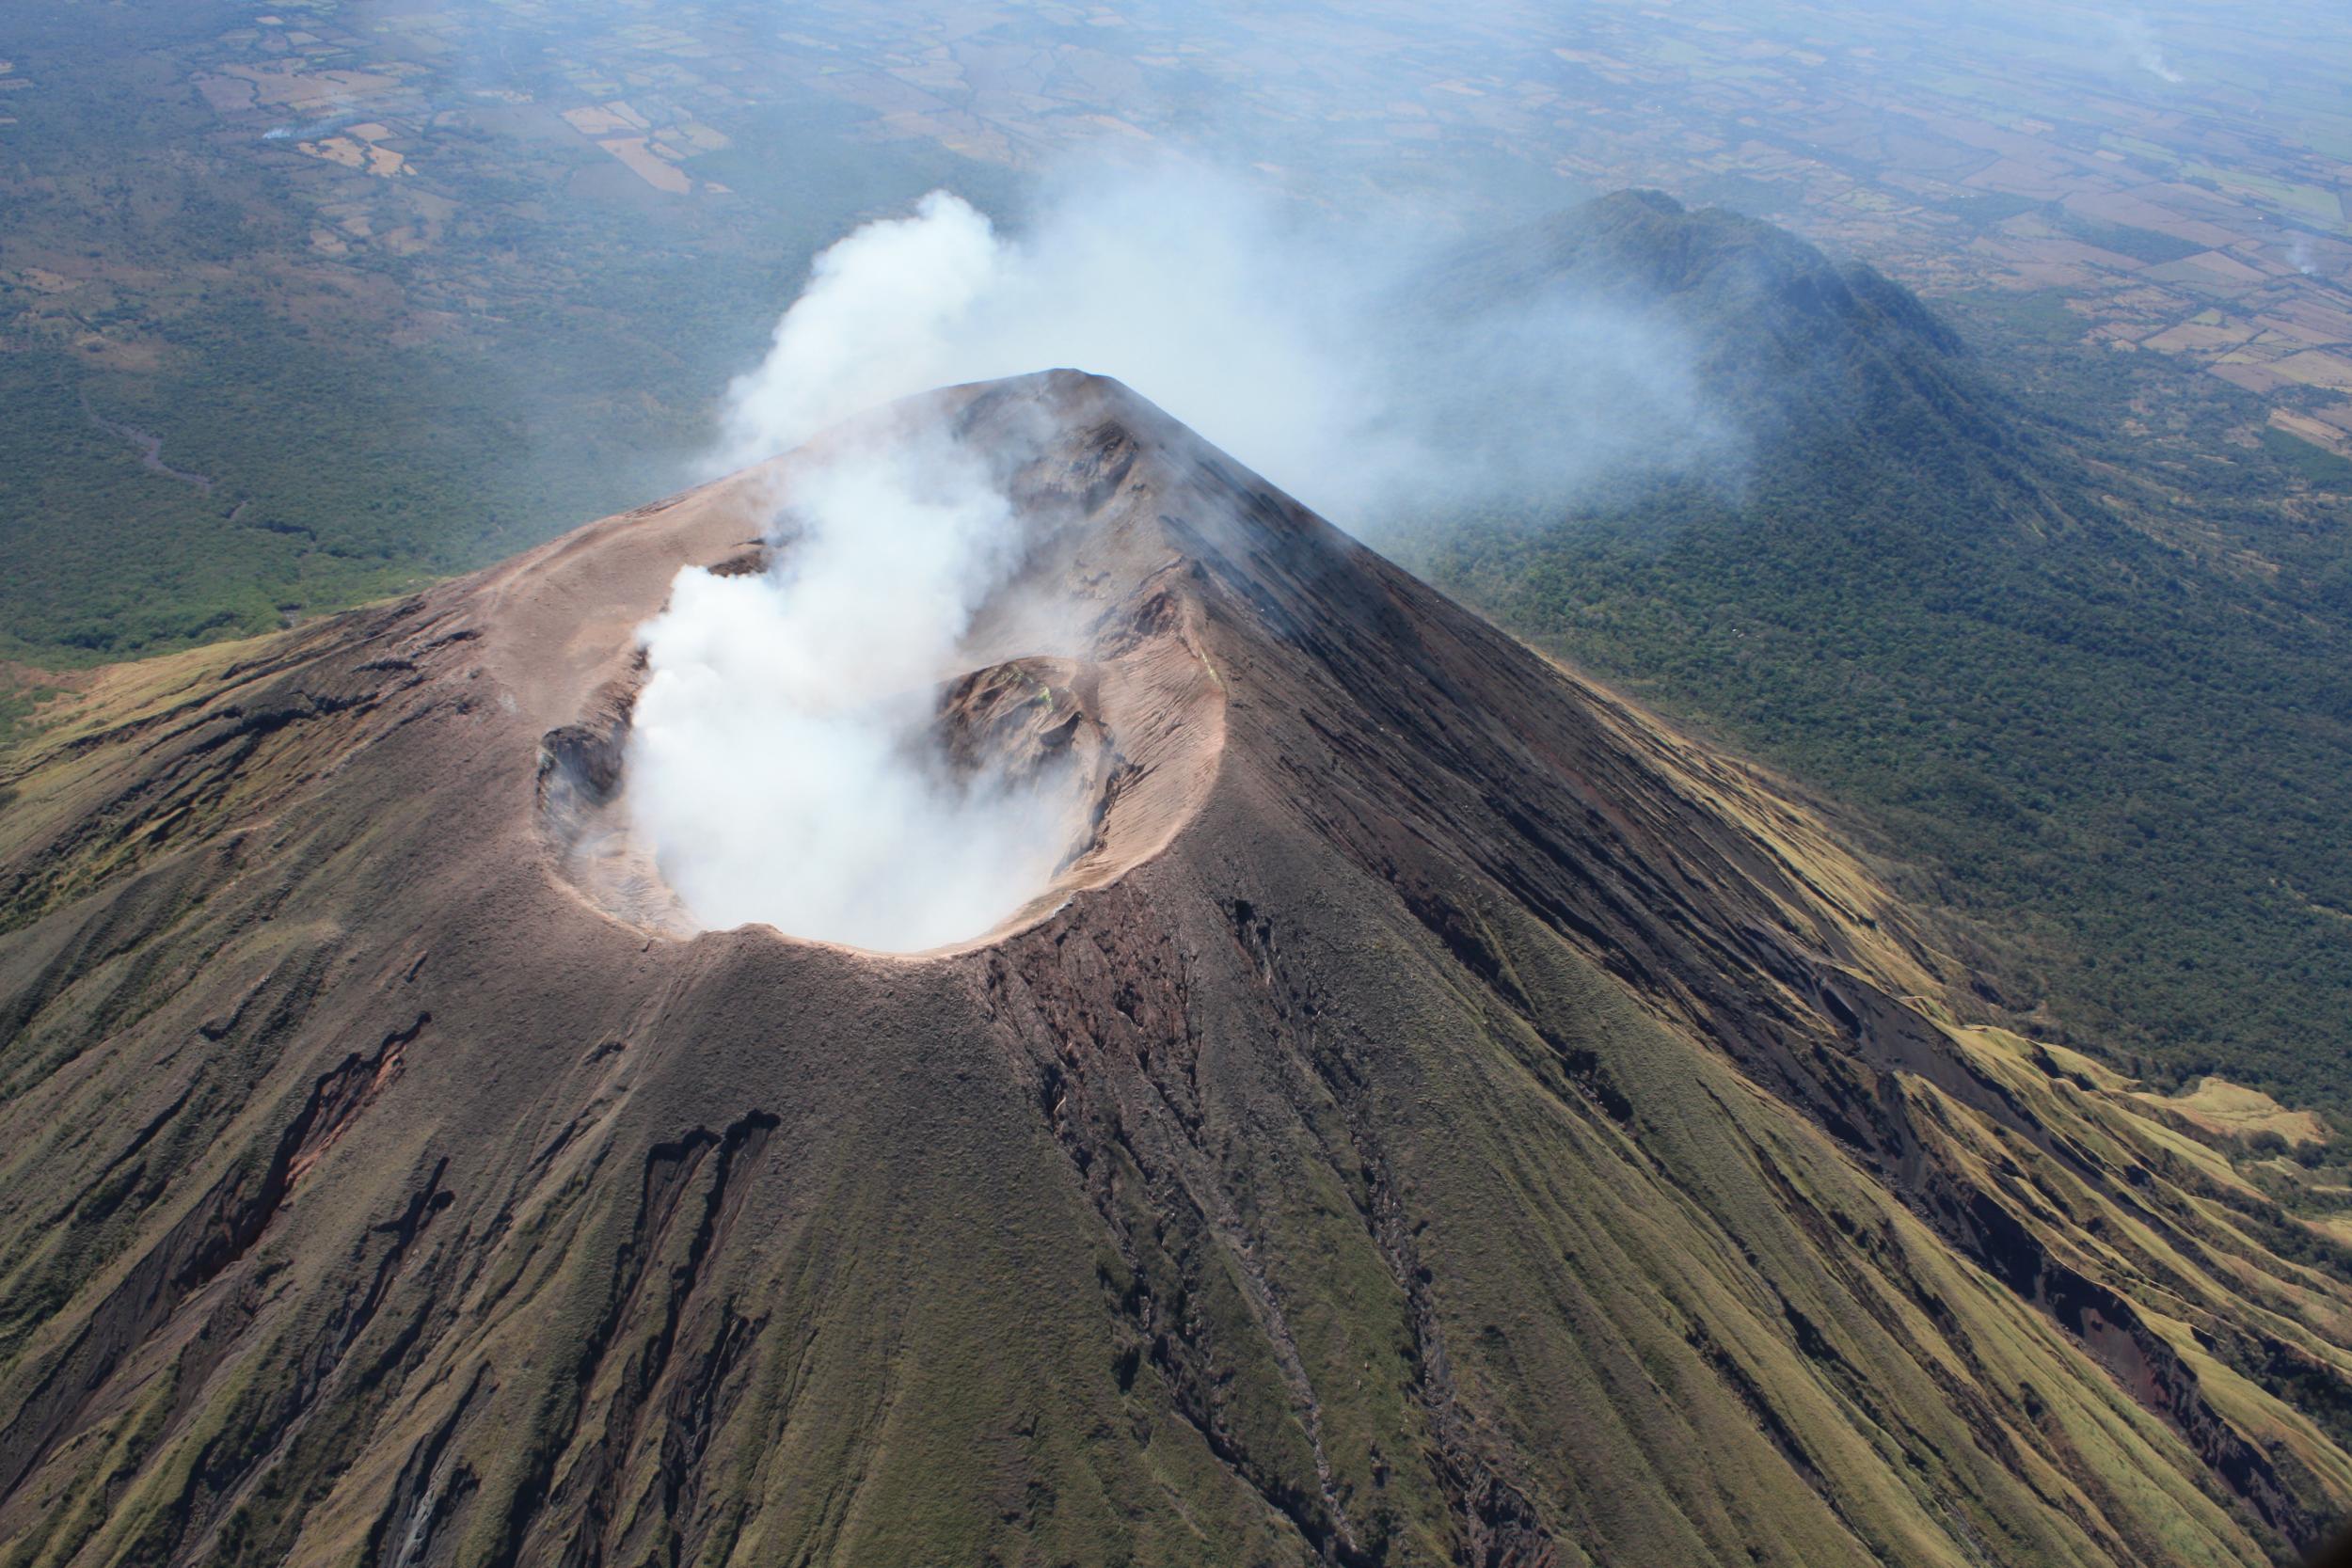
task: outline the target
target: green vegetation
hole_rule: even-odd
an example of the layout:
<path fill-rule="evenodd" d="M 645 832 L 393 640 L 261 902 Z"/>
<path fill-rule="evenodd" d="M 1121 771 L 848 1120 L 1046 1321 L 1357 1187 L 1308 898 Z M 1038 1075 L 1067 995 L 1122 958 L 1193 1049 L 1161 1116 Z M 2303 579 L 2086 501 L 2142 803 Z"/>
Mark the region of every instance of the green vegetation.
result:
<path fill-rule="evenodd" d="M 1941 203 L 1941 209 L 1979 228 L 1990 229 L 2008 219 L 2034 210 L 2043 204 L 2035 198 L 2012 193 L 1990 192 L 1985 194 L 1950 198 Z"/>
<path fill-rule="evenodd" d="M 270 387 L 227 388 L 216 404 L 169 427 L 199 432 L 200 438 L 166 444 L 162 460 L 195 473 L 203 462 L 249 475 L 251 487 L 205 489 L 146 468 L 134 444 L 97 426 L 81 403 L 147 389 L 13 356 L 0 360 L 0 397 L 16 416 L 0 434 L 0 459 L 16 477 L 0 507 L 0 654 L 56 666 L 151 652 L 270 628 L 285 616 L 396 591 L 414 584 L 432 554 L 412 542 L 387 536 L 387 524 L 427 527 L 441 519 L 415 503 L 417 465 L 389 499 L 356 495 L 354 477 L 288 456 L 233 470 L 216 462 L 229 443 L 202 440 L 212 415 L 234 440 L 234 409 L 267 402 Z M 123 397 L 109 408 L 128 423 L 150 429 L 149 398 Z M 266 430 L 247 430 L 244 443 L 265 441 Z M 398 461 L 385 452 L 366 471 Z"/>
<path fill-rule="evenodd" d="M 2050 209 L 2061 231 L 2085 244 L 2146 263 L 2160 264 L 2182 260 L 2210 248 L 2196 242 L 2145 229 L 2089 219 L 2056 206 Z"/>
<path fill-rule="evenodd" d="M 0 668 L 0 757 L 40 731 L 41 705 L 58 694 L 56 689 L 42 684 L 16 679 Z M 14 796 L 9 786 L 0 785 L 0 807 L 5 807 Z"/>
<path fill-rule="evenodd" d="M 1731 493 L 1694 484 L 1428 528 L 1406 552 L 1418 564 L 1521 633 L 1674 712 L 1714 728 L 1862 809 L 1924 880 L 1916 892 L 1960 908 L 2011 942 L 2013 1005 L 2051 1004 L 2039 1027 L 2091 1037 L 2165 1084 L 2213 1071 L 2271 1086 L 2291 1102 L 2352 1110 L 2341 1061 L 2352 1026 L 2352 544 L 2338 502 L 2276 506 L 2290 485 L 2333 475 L 2266 442 L 2225 461 L 2183 461 L 2091 423 L 2128 394 L 2122 356 L 2027 357 L 2034 418 L 1998 389 L 1995 361 L 1963 353 L 1883 280 L 1838 275 L 1816 252 L 1717 213 L 1682 216 L 1621 203 L 1564 264 L 1639 277 L 1716 349 L 1714 385 L 1747 418 L 1785 420 Z M 1836 300 L 1834 325 L 1788 307 L 1813 294 Z M 1732 262 L 1741 253 L 1771 262 L 1763 282 Z M 2086 379 L 2064 403 L 2059 366 Z"/>
<path fill-rule="evenodd" d="M 2280 466 L 2314 488 L 2352 494 L 2352 462 L 2285 431 L 2266 427 L 2259 434 L 2263 446 Z"/>
<path fill-rule="evenodd" d="M 278 110 L 223 121 L 190 83 L 243 60 L 252 10 L 208 1 L 183 9 L 32 18 L 9 47 L 34 86 L 8 100 L 23 122 L 0 168 L 0 657 L 60 669 L 247 634 L 491 562 L 577 523 L 680 488 L 726 377 L 754 358 L 815 249 L 861 216 L 950 181 L 985 202 L 1005 181 L 931 145 L 871 141 L 867 114 L 783 85 L 727 122 L 739 140 L 691 166 L 734 194 L 660 195 L 553 115 L 485 101 L 445 54 L 428 70 L 402 58 L 400 33 L 358 35 L 318 66 L 360 71 L 397 62 L 418 87 L 369 103 L 408 159 L 396 181 L 350 170 L 260 135 Z M 584 99 L 545 39 L 509 52 L 552 105 Z"/>

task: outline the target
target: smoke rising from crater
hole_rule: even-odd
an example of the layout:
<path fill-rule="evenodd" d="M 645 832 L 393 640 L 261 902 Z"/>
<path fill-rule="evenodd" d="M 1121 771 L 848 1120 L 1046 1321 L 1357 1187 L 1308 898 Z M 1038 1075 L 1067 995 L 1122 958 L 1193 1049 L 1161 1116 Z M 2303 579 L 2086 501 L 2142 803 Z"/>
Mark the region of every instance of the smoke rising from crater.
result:
<path fill-rule="evenodd" d="M 1019 564 L 1025 531 L 982 458 L 937 432 L 901 429 L 856 440 L 793 483 L 772 535 L 777 546 L 767 571 L 727 578 L 691 567 L 678 573 L 667 609 L 640 631 L 650 671 L 634 713 L 628 765 L 630 815 L 670 885 L 706 927 L 765 922 L 793 935 L 884 951 L 916 951 L 977 936 L 1045 888 L 1073 838 L 1063 798 L 1047 781 L 957 772 L 936 740 L 940 681 L 961 671 L 973 613 Z"/>
<path fill-rule="evenodd" d="M 935 192 L 908 215 L 867 224 L 818 259 L 805 293 L 781 319 L 768 358 L 731 387 L 715 467 L 730 469 L 790 446 L 842 413 L 932 387 L 1068 366 L 1119 378 L 1310 505 L 1354 530 L 1426 508 L 1572 490 L 1591 480 L 1638 469 L 1690 474 L 1733 467 L 1738 442 L 1684 372 L 1693 356 L 1663 323 L 1540 286 L 1473 299 L 1439 281 L 1459 236 L 1431 232 L 1407 210 L 1333 217 L 1232 175 L 1173 161 L 1143 166 L 1086 165 L 1051 179 L 1032 218 L 1009 234 L 952 193 Z"/>
<path fill-rule="evenodd" d="M 1168 164 L 1145 169 L 1099 167 L 1063 178 L 1016 235 L 946 191 L 849 234 L 818 258 L 762 363 L 733 382 L 711 469 L 731 470 L 792 447 L 850 414 L 936 387 L 1069 366 L 1118 377 L 1315 508 L 1351 527 L 1427 506 L 1564 489 L 1632 467 L 1688 472 L 1724 462 L 1729 440 L 1680 373 L 1690 356 L 1659 327 L 1538 288 L 1502 305 L 1461 301 L 1432 282 L 1445 248 L 1397 216 L 1334 223 L 1234 178 Z M 936 733 L 938 685 L 969 669 L 966 628 L 1020 565 L 1022 528 L 985 459 L 936 435 L 849 444 L 787 498 L 770 571 L 735 579 L 682 571 L 666 611 L 642 632 L 649 666 L 627 761 L 632 817 L 671 884 L 704 926 L 766 921 L 793 935 L 907 952 L 977 937 L 1045 890 L 1073 836 L 1053 790 L 947 768 Z"/>

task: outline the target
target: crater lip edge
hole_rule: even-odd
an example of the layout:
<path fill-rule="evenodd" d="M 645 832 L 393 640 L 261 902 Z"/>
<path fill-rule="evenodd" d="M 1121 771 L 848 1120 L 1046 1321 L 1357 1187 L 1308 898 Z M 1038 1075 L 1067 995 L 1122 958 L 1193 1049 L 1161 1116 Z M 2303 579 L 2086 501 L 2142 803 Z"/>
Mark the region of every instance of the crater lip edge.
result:
<path fill-rule="evenodd" d="M 628 800 L 628 745 L 635 705 L 646 673 L 637 667 L 600 689 L 580 719 L 541 736 L 532 815 L 553 875 L 592 910 L 657 940 L 684 943 L 712 937 L 757 940 L 895 962 L 936 962 L 998 945 L 1054 918 L 1083 894 L 1104 887 L 1164 852 L 1203 804 L 1222 760 L 1226 695 L 1190 639 L 1187 617 L 1144 618 L 1115 654 L 1102 661 L 1030 655 L 982 665 L 939 682 L 933 735 L 942 756 L 961 771 L 1023 778 L 1058 775 L 1065 848 L 1050 879 L 998 920 L 973 935 L 918 949 L 876 947 L 793 931 L 763 918 L 719 926 L 699 920 L 663 875 L 632 824 Z"/>

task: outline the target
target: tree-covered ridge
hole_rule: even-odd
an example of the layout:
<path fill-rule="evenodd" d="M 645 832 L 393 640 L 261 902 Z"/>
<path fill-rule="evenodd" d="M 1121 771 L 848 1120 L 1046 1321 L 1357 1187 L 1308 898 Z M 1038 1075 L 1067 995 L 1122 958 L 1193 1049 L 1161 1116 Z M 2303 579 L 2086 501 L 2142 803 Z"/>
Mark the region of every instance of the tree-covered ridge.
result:
<path fill-rule="evenodd" d="M 2026 395 L 1898 286 L 1750 220 L 1629 194 L 1557 226 L 1550 260 L 1558 272 L 1665 314 L 1706 349 L 1709 388 L 1757 436 L 1734 484 L 1671 483 L 1450 520 L 1421 531 L 1406 554 L 1518 631 L 1687 717 L 1715 726 L 1863 809 L 1944 899 L 2015 940 L 2017 996 L 2167 1075 L 2228 1070 L 2344 1109 L 2344 1049 L 2352 1027 L 2352 554 L 2341 506 L 2260 445 L 2197 467 L 2136 461 L 2131 441 L 2101 431 L 2095 385 L 2071 408 L 2048 374 Z M 1533 285 L 1507 268 L 1483 277 L 1489 288 Z"/>

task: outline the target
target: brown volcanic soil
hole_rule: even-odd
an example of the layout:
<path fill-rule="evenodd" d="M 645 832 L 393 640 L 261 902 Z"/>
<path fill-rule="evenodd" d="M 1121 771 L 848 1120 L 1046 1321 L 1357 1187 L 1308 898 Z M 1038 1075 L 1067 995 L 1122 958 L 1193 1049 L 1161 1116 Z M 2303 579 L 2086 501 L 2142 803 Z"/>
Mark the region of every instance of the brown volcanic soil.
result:
<path fill-rule="evenodd" d="M 494 572 L 259 642 L 120 673 L 17 769 L 0 845 L 0 1542 L 8 1562 L 1122 1563 L 2251 1563 L 2312 1538 L 2352 1500 L 2352 1266 L 2090 1061 L 1955 1020 L 1970 978 L 1796 802 L 1536 658 L 1314 518 L 1112 383 L 1063 372 L 934 396 L 919 417 L 1047 421 L 1046 457 L 1021 480 L 1059 525 L 1034 575 L 1085 608 L 1082 648 L 993 648 L 946 704 L 958 735 L 1034 747 L 1051 725 L 1001 726 L 1007 662 L 1049 654 L 1050 720 L 1084 746 L 1089 850 L 1054 895 L 986 942 L 893 958 L 746 929 L 682 935 L 611 832 L 637 626 L 679 567 L 743 554 L 770 473 L 592 525 Z"/>

